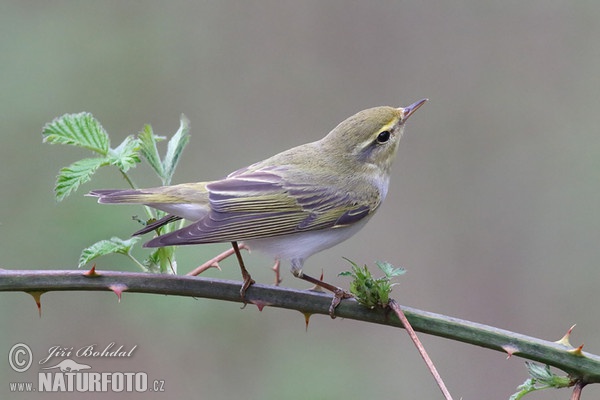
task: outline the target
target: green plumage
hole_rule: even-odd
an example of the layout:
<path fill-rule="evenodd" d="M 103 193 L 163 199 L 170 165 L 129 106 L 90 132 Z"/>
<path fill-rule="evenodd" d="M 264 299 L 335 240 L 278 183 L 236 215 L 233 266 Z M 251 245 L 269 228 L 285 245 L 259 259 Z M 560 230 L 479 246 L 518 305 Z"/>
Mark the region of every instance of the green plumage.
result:
<path fill-rule="evenodd" d="M 370 217 L 378 208 L 387 194 L 390 168 L 403 132 L 404 122 L 424 101 L 420 101 L 406 108 L 378 107 L 362 111 L 342 122 L 321 140 L 296 147 L 232 173 L 225 178 L 217 181 L 192 183 L 138 190 L 96 190 L 89 194 L 99 197 L 99 203 L 140 203 L 168 212 L 174 216 L 156 224 L 167 223 L 179 217 L 193 222 L 180 230 L 152 239 L 147 245 L 151 247 L 220 242 L 260 240 L 327 230 L 334 231 L 352 226 Z M 298 251 L 304 258 L 323 247 L 315 245 L 313 249 Z M 340 242 L 349 235 L 340 235 Z"/>

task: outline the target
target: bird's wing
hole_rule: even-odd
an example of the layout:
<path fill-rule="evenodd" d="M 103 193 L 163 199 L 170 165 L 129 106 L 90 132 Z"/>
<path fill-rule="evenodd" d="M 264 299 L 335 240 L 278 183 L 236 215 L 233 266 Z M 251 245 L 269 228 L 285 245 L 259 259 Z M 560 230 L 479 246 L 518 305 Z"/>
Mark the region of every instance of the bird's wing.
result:
<path fill-rule="evenodd" d="M 186 227 L 171 233 L 160 236 L 147 243 L 147 247 L 237 241 L 269 237 L 327 228 L 335 228 L 353 224 L 370 214 L 378 203 L 359 198 L 352 192 L 343 192 L 332 186 L 323 186 L 297 178 L 293 183 L 285 180 L 279 172 L 272 169 L 260 169 L 231 175 L 225 179 L 207 184 L 209 194 L 210 212 L 202 219 Z"/>
<path fill-rule="evenodd" d="M 133 233 L 132 236 L 136 236 L 145 234 L 158 229 L 165 225 L 182 219 L 183 218 L 172 214 L 167 214 L 167 215 L 159 219 L 149 223 L 139 230 Z"/>

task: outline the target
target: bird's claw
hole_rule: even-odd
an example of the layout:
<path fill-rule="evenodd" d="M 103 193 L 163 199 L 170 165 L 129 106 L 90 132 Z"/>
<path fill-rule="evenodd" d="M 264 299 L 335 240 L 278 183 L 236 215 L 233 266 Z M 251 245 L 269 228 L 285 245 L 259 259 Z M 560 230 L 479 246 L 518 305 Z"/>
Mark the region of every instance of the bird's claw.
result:
<path fill-rule="evenodd" d="M 331 304 L 329 308 L 329 314 L 332 319 L 336 319 L 335 310 L 340 303 L 343 299 L 353 298 L 354 296 L 350 293 L 347 292 L 340 288 L 335 288 L 337 289 L 333 291 L 334 296 L 332 300 Z"/>
<path fill-rule="evenodd" d="M 255 283 L 255 282 L 251 277 L 249 274 L 248 275 L 244 277 L 244 280 L 242 286 L 240 290 L 240 295 L 243 301 L 244 300 L 245 302 L 245 295 L 246 291 L 251 285 Z"/>

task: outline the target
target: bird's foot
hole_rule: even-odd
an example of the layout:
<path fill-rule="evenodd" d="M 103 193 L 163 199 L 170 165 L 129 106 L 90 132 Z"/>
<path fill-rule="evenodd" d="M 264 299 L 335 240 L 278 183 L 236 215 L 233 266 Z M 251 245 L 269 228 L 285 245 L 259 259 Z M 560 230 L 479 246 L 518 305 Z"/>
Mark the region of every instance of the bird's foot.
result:
<path fill-rule="evenodd" d="M 340 304 L 341 300 L 345 299 L 354 298 L 354 296 L 350 293 L 340 288 L 335 288 L 337 289 L 333 292 L 334 294 L 329 310 L 330 317 L 333 319 L 337 316 L 335 316 L 335 311 L 336 307 Z"/>
<path fill-rule="evenodd" d="M 255 282 L 247 271 L 245 275 L 242 271 L 243 278 L 243 282 L 242 286 L 240 290 L 240 294 L 241 298 L 245 301 L 245 295 L 246 291 L 251 285 L 255 283 Z"/>
<path fill-rule="evenodd" d="M 246 291 L 251 285 L 255 283 L 251 276 L 245 267 L 242 256 L 241 257 L 240 247 L 236 241 L 231 242 L 235 254 L 236 254 L 242 275 L 243 280 L 243 284 L 240 290 L 240 294 L 241 298 L 245 301 L 245 295 Z"/>
<path fill-rule="evenodd" d="M 308 282 L 312 283 L 317 286 L 332 292 L 334 295 L 331 304 L 329 308 L 329 314 L 332 319 L 336 318 L 335 314 L 335 310 L 340 303 L 344 299 L 353 298 L 353 295 L 338 287 L 325 282 L 321 279 L 317 279 L 312 277 L 305 274 L 301 271 L 293 271 L 294 275 L 295 276 Z"/>

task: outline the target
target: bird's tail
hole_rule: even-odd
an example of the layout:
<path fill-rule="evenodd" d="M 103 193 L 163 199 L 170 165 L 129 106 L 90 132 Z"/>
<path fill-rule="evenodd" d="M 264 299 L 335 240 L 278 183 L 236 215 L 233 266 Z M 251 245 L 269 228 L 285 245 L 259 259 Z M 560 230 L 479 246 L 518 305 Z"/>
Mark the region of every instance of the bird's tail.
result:
<path fill-rule="evenodd" d="M 107 204 L 139 204 L 160 203 L 165 201 L 165 195 L 151 190 L 136 190 L 132 189 L 128 190 L 118 189 L 104 189 L 100 190 L 93 190 L 86 195 L 98 198 L 98 203 Z"/>
<path fill-rule="evenodd" d="M 158 187 L 143 189 L 108 189 L 94 190 L 89 193 L 88 196 L 98 197 L 98 202 L 106 204 L 181 204 L 190 203 L 199 205 L 208 203 L 208 194 L 205 181 L 204 182 L 192 183 L 169 186 Z"/>
<path fill-rule="evenodd" d="M 163 211 L 173 215 L 193 221 L 197 221 L 206 215 L 210 209 L 208 193 L 206 189 L 206 183 L 201 182 L 199 183 L 185 184 L 144 189 L 104 189 L 91 191 L 87 196 L 97 197 L 99 203 L 106 204 L 143 204 Z"/>

